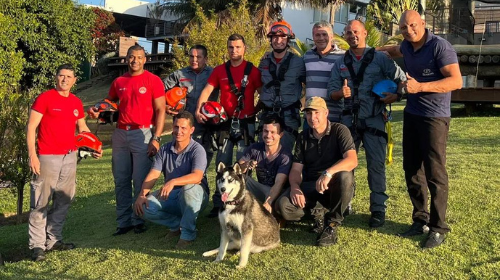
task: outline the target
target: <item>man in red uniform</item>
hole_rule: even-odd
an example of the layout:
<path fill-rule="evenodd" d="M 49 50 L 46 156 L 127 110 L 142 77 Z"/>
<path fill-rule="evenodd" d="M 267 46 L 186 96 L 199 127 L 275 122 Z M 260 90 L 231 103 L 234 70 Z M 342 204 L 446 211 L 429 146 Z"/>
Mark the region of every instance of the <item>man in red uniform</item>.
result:
<path fill-rule="evenodd" d="M 207 101 L 210 95 L 215 88 L 220 88 L 220 102 L 231 120 L 222 125 L 218 134 L 218 143 L 219 147 L 216 159 L 216 167 L 221 161 L 227 166 L 232 166 L 233 154 L 233 149 L 236 144 L 237 148 L 237 158 L 241 158 L 245 150 L 253 141 L 255 133 L 255 118 L 254 95 L 256 91 L 260 89 L 262 85 L 260 71 L 248 61 L 244 60 L 245 49 L 246 49 L 244 37 L 238 34 L 232 34 L 227 40 L 228 54 L 231 59 L 224 64 L 215 67 L 208 80 L 207 84 L 199 97 L 196 112 L 196 118 L 198 122 L 203 124 L 207 119 L 200 111 L 201 106 Z M 214 206 L 209 217 L 216 217 L 218 210 L 222 205 L 220 198 L 220 194 L 217 190 L 213 196 Z"/>
<path fill-rule="evenodd" d="M 74 249 L 75 245 L 71 243 L 62 243 L 62 230 L 65 219 L 72 200 L 75 194 L 76 178 L 77 150 L 75 142 L 75 130 L 77 126 L 79 132 L 89 131 L 84 118 L 83 104 L 80 99 L 70 92 L 76 81 L 74 68 L 67 63 L 58 67 L 56 77 L 56 87 L 41 94 L 37 97 L 31 109 L 27 129 L 27 143 L 29 155 L 29 165 L 34 175 L 31 184 L 31 197 L 29 223 L 29 246 L 32 251 L 32 260 L 41 261 L 45 259 L 45 251 Z M 100 158 L 102 153 L 93 153 L 94 158 Z M 51 199 L 53 201 L 52 206 L 48 208 Z M 35 144 L 38 139 L 38 151 Z"/>
<path fill-rule="evenodd" d="M 141 233 L 145 231 L 144 221 L 133 212 L 132 205 L 140 192 L 142 184 L 151 167 L 152 161 L 150 157 L 155 156 L 159 149 L 165 118 L 165 106 L 164 85 L 160 78 L 144 69 L 146 58 L 144 49 L 139 44 L 129 48 L 127 54 L 128 72 L 114 80 L 109 91 L 107 98 L 112 101 L 119 101 L 118 109 L 119 115 L 117 126 L 113 133 L 112 140 L 112 169 L 115 183 L 116 205 L 118 227 L 113 236 L 124 234 L 133 229 L 135 233 Z M 87 113 L 93 118 L 97 118 L 99 114 L 92 106 Z M 131 181 L 133 181 L 133 196 L 132 193 L 132 186 Z"/>

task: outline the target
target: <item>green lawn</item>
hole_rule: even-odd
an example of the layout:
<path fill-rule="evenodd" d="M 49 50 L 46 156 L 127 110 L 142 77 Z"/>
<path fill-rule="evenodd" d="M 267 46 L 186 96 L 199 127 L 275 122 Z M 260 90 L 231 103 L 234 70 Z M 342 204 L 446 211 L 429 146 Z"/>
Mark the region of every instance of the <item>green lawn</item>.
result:
<path fill-rule="evenodd" d="M 115 201 L 110 161 L 111 150 L 106 148 L 104 158 L 100 160 L 86 159 L 79 164 L 77 195 L 68 215 L 64 231 L 65 241 L 77 243 L 78 248 L 71 251 L 49 253 L 46 262 L 34 263 L 29 260 L 27 224 L 2 226 L 0 230 L 0 251 L 7 260 L 19 260 L 0 267 L 0 279 L 370 279 L 500 279 L 500 151 L 499 106 L 479 116 L 465 117 L 460 105 L 454 108 L 448 147 L 448 167 L 450 182 L 448 221 L 452 231 L 442 246 L 424 252 L 419 245 L 425 237 L 399 238 L 395 234 L 405 230 L 411 222 L 411 205 L 406 192 L 402 167 L 401 136 L 403 106 L 393 106 L 394 113 L 393 130 L 395 134 L 394 163 L 387 168 L 388 209 L 386 226 L 373 231 L 367 225 L 369 214 L 369 194 L 366 178 L 366 163 L 362 151 L 359 167 L 356 172 L 357 192 L 353 202 L 356 213 L 347 217 L 339 232 L 339 244 L 322 249 L 314 246 L 315 235 L 307 232 L 308 223 L 298 223 L 281 230 L 282 245 L 277 249 L 251 256 L 248 266 L 243 270 L 237 270 L 238 256 L 230 255 L 222 263 L 212 264 L 213 258 L 202 258 L 202 253 L 219 245 L 219 228 L 217 220 L 205 218 L 211 205 L 202 214 L 198 222 L 199 236 L 194 245 L 185 250 L 174 250 L 175 240 L 165 241 L 166 228 L 149 223 L 149 231 L 139 235 L 132 233 L 118 237 L 110 236 L 116 226 L 114 209 Z M 15 212 L 15 198 L 8 190 L 0 190 L 0 213 Z M 209 178 L 213 192 L 214 168 L 212 163 Z M 27 189 L 24 196 L 30 197 Z M 25 211 L 29 207 L 26 200 Z"/>

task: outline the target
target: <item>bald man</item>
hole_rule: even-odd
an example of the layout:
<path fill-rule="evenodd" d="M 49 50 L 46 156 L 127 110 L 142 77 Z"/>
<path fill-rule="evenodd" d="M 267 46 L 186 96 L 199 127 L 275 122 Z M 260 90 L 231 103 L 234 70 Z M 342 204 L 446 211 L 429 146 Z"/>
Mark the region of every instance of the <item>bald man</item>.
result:
<path fill-rule="evenodd" d="M 387 143 L 387 135 L 385 131 L 386 115 L 386 104 L 390 104 L 398 100 L 398 94 L 384 93 L 385 97 L 379 97 L 372 92 L 373 86 L 380 81 L 389 79 L 399 83 L 406 80 L 404 72 L 389 58 L 384 53 L 376 51 L 366 44 L 367 32 L 363 23 L 357 20 L 353 20 L 348 23 L 344 30 L 345 38 L 350 47 L 348 52 L 336 61 L 332 69 L 331 76 L 327 87 L 330 99 L 339 104 L 342 109 L 341 122 L 350 129 L 357 152 L 362 142 L 365 150 L 368 173 L 368 183 L 370 190 L 370 208 L 371 216 L 369 220 L 369 226 L 375 228 L 383 226 L 385 222 L 386 204 L 388 197 L 386 193 L 386 186 L 385 163 Z"/>
<path fill-rule="evenodd" d="M 423 234 L 430 231 L 423 245 L 423 248 L 431 248 L 441 245 L 450 229 L 445 221 L 448 196 L 448 177 L 446 169 L 446 148 L 451 117 L 450 105 L 451 101 L 451 91 L 462 88 L 462 80 L 456 53 L 451 44 L 444 39 L 433 34 L 425 27 L 425 22 L 416 11 L 409 10 L 403 13 L 399 23 L 399 27 L 404 39 L 400 46 L 392 49 L 390 53 L 394 56 L 403 56 L 408 80 L 404 85 L 408 100 L 404 111 L 403 134 L 403 164 L 408 192 L 413 206 L 413 223 L 409 229 L 399 235 L 405 237 Z M 431 192 L 430 211 L 428 209 L 428 192 Z"/>

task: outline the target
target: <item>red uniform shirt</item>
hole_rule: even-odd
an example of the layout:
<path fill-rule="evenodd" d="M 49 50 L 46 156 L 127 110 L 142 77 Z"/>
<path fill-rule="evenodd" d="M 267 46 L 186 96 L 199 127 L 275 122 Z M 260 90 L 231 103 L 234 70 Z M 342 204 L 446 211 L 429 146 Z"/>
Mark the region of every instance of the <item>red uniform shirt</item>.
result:
<path fill-rule="evenodd" d="M 224 108 L 229 117 L 232 117 L 238 104 L 236 95 L 231 92 L 229 83 L 226 71 L 225 64 L 223 64 L 214 68 L 214 69 L 208 80 L 208 84 L 220 89 L 220 103 Z M 254 94 L 257 88 L 262 86 L 260 71 L 255 67 L 253 67 L 248 78 L 248 83 L 245 90 L 244 97 L 244 107 L 240 115 L 240 119 L 241 119 L 255 115 L 254 100 Z M 235 67 L 231 66 L 230 71 L 235 85 L 239 90 L 241 87 L 241 82 L 244 76 L 244 71 L 248 61 L 244 61 L 239 66 Z"/>
<path fill-rule="evenodd" d="M 40 112 L 43 116 L 38 127 L 38 154 L 54 154 L 58 155 L 65 154 L 76 149 L 75 140 L 75 134 L 76 124 L 78 119 L 84 118 L 83 102 L 71 92 L 68 97 L 61 96 L 54 88 L 39 95 L 30 109 Z"/>
<path fill-rule="evenodd" d="M 113 100 L 119 99 L 119 106 L 118 104 L 119 115 L 118 124 L 123 125 L 143 125 L 147 126 L 154 123 L 154 106 L 153 108 L 154 99 L 164 96 L 165 92 L 163 83 L 159 77 L 146 70 L 141 75 L 133 76 L 127 73 L 115 79 L 112 84 L 109 91 L 109 97 Z"/>

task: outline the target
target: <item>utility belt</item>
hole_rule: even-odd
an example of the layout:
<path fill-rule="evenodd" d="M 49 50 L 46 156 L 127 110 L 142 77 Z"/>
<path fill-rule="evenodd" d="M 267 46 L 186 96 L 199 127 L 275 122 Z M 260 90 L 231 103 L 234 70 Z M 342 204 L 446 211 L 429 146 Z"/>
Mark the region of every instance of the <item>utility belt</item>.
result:
<path fill-rule="evenodd" d="M 388 139 L 388 134 L 384 131 L 374 128 L 371 127 L 367 127 L 365 119 L 360 119 L 358 120 L 360 124 L 360 125 L 353 125 L 348 128 L 351 130 L 352 135 L 356 135 L 360 137 L 361 138 L 362 137 L 364 133 L 368 133 L 378 137 L 383 137 L 386 141 L 387 143 Z M 354 116 L 352 110 L 343 110 L 342 112 L 342 116 Z"/>
<path fill-rule="evenodd" d="M 233 118 L 221 124 L 218 129 L 214 134 L 215 142 L 217 146 L 221 147 L 226 139 L 227 139 L 234 143 L 236 143 L 241 140 L 245 140 L 245 145 L 247 146 L 254 142 L 254 135 L 250 135 L 250 132 L 248 128 L 249 125 L 255 125 L 255 116 L 250 117 L 242 119 Z"/>

